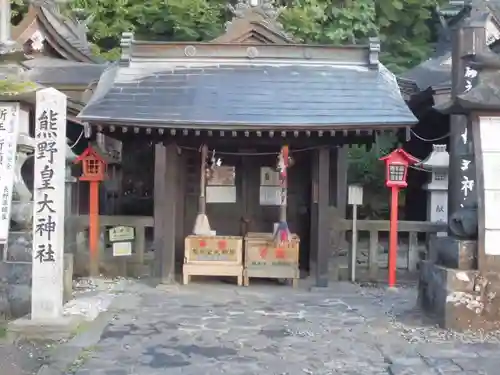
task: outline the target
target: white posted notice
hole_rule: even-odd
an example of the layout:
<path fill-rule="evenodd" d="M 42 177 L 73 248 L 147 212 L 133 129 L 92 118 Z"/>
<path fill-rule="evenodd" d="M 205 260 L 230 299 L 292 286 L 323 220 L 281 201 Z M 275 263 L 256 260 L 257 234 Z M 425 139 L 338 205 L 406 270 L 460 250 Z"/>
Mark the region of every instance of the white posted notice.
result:
<path fill-rule="evenodd" d="M 7 244 L 10 223 L 10 219 L 12 196 L 13 192 L 15 156 L 17 145 L 17 139 L 19 131 L 20 107 L 19 103 L 0 103 L 0 198 L 0 244 Z"/>
<path fill-rule="evenodd" d="M 491 255 L 500 255 L 500 226 L 498 223 L 498 213 L 500 210 L 500 180 L 499 176 L 500 160 L 500 145 L 497 138 L 500 137 L 500 117 L 480 117 L 479 128 L 481 147 L 481 154 L 483 162 L 484 202 L 485 243 L 484 244 L 486 254 Z"/>
<path fill-rule="evenodd" d="M 32 320 L 51 320 L 62 316 L 63 298 L 63 260 L 64 248 L 65 174 L 66 124 L 66 111 L 67 99 L 64 94 L 52 88 L 48 88 L 36 92 L 35 156 L 34 179 L 33 246 L 32 257 Z"/>

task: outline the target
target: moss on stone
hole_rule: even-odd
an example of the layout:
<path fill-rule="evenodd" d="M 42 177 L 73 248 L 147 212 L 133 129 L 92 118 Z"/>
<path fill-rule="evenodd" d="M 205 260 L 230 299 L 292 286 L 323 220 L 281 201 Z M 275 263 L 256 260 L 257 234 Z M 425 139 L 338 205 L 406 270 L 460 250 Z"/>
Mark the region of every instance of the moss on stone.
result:
<path fill-rule="evenodd" d="M 17 79 L 5 78 L 0 81 L 0 96 L 14 96 L 22 94 L 27 92 L 34 91 L 37 87 L 35 83 L 28 81 L 22 81 Z"/>

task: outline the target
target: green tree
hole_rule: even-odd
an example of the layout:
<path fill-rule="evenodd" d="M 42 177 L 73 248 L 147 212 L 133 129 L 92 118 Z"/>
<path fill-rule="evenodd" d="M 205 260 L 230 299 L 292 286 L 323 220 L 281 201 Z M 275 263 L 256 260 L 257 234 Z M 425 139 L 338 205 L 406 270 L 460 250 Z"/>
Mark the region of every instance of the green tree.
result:
<path fill-rule="evenodd" d="M 118 58 L 120 53 L 119 42 L 122 33 L 128 31 L 134 32 L 137 39 L 159 40 L 198 41 L 213 39 L 220 33 L 223 27 L 223 19 L 225 12 L 224 0 L 121 0 L 77 0 L 70 2 L 68 11 L 78 10 L 88 21 L 90 41 L 94 44 L 96 52 L 111 60 Z"/>
<path fill-rule="evenodd" d="M 11 0 L 11 21 L 13 25 L 17 25 L 22 20 L 23 16 L 27 13 L 28 9 L 28 2 L 26 2 L 22 0 Z"/>
<path fill-rule="evenodd" d="M 435 23 L 433 19 L 433 12 L 437 5 L 448 0 L 289 0 L 281 15 L 281 20 L 285 28 L 298 39 L 305 43 L 338 44 L 349 44 L 366 42 L 367 38 L 371 36 L 379 36 L 382 43 L 382 60 L 393 72 L 398 72 L 419 63 L 428 56 L 433 46 L 432 29 Z"/>
<path fill-rule="evenodd" d="M 437 5 L 444 3 L 448 0 L 279 0 L 283 7 L 280 20 L 286 29 L 300 41 L 307 43 L 334 44 L 349 44 L 366 42 L 367 37 L 378 35 L 382 43 L 382 60 L 393 71 L 397 72 L 417 64 L 427 57 L 432 48 L 433 11 Z M 212 39 L 221 33 L 228 14 L 225 8 L 226 0 L 74 0 L 68 4 L 73 10 L 77 9 L 91 20 L 89 27 L 90 40 L 105 57 L 112 59 L 119 57 L 119 41 L 123 31 L 134 31 L 137 38 L 156 40 L 185 41 L 204 41 Z"/>

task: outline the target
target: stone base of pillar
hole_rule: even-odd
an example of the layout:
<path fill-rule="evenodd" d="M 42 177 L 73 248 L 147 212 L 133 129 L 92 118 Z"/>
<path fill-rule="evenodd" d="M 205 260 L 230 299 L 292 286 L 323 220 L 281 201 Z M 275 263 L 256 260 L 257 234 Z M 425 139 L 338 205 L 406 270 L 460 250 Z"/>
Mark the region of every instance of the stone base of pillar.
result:
<path fill-rule="evenodd" d="M 500 275 L 496 274 L 489 275 L 487 278 L 480 276 L 478 270 L 461 270 L 444 267 L 427 260 L 421 262 L 420 269 L 418 299 L 420 306 L 440 327 L 457 331 L 478 330 L 496 330 L 500 328 Z"/>
<path fill-rule="evenodd" d="M 470 270 L 477 269 L 477 260 L 476 256 L 477 252 L 477 241 L 473 240 L 462 240 L 446 236 L 446 237 L 433 236 L 430 240 L 429 247 L 429 255 L 428 259 L 434 263 L 454 269 L 465 270 Z"/>
<path fill-rule="evenodd" d="M 9 342 L 16 342 L 21 339 L 28 340 L 49 340 L 57 341 L 67 339 L 74 335 L 77 330 L 79 325 L 83 323 L 83 317 L 76 315 L 70 315 L 68 316 L 62 316 L 56 319 L 45 321 L 32 320 L 28 317 L 21 318 L 9 322 L 7 328 L 7 338 Z"/>

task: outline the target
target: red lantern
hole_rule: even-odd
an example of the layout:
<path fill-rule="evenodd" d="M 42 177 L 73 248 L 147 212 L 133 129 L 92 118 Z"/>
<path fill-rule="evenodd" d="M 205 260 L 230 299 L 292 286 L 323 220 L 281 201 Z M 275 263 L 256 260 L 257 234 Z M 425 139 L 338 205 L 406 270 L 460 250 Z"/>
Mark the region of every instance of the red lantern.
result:
<path fill-rule="evenodd" d="M 399 147 L 388 155 L 381 158 L 378 160 L 385 161 L 386 169 L 386 187 L 398 187 L 403 188 L 407 187 L 407 174 L 409 165 L 412 165 L 420 161 L 411 155 Z"/>
<path fill-rule="evenodd" d="M 76 164 L 82 163 L 82 170 L 83 174 L 80 178 L 81 181 L 102 181 L 105 179 L 106 167 L 106 163 L 102 157 L 90 146 L 73 162 Z"/>
<path fill-rule="evenodd" d="M 394 287 L 396 283 L 397 251 L 398 237 L 398 217 L 399 195 L 399 189 L 407 187 L 407 174 L 409 166 L 420 161 L 399 147 L 388 155 L 379 159 L 385 162 L 386 168 L 386 186 L 391 188 L 390 225 L 389 255 L 388 276 L 388 281 L 389 287 Z"/>
<path fill-rule="evenodd" d="M 106 163 L 102 157 L 90 146 L 73 162 L 76 164 L 82 163 L 82 175 L 80 178 L 81 181 L 89 181 L 90 185 L 89 202 L 89 240 L 90 262 L 90 276 L 98 276 L 99 272 L 98 246 L 99 236 L 99 182 L 104 180 L 106 169 Z"/>

